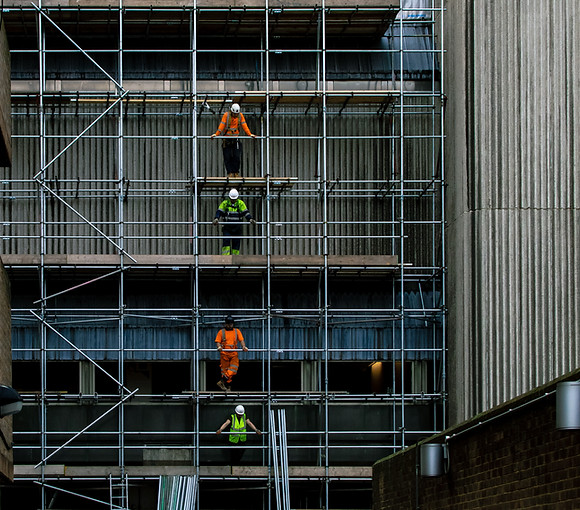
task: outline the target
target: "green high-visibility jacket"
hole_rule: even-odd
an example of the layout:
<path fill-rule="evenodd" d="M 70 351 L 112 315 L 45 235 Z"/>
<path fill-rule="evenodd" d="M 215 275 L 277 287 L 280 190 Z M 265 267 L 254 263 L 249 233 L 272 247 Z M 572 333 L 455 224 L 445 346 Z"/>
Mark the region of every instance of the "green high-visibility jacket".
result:
<path fill-rule="evenodd" d="M 240 224 L 244 218 L 249 221 L 252 217 L 246 205 L 242 200 L 238 198 L 234 201 L 226 199 L 221 203 L 216 213 L 215 218 L 219 219 L 222 218 L 227 222 Z"/>

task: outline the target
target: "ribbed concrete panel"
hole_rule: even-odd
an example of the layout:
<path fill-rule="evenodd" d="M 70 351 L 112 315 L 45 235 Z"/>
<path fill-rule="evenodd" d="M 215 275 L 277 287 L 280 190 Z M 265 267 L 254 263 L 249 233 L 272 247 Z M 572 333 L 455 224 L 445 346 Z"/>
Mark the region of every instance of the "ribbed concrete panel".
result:
<path fill-rule="evenodd" d="M 7 166 L 11 165 L 12 151 L 11 136 L 12 132 L 10 91 L 10 72 L 11 66 L 9 48 L 4 23 L 0 21 L 0 118 L 0 165 Z"/>
<path fill-rule="evenodd" d="M 450 220 L 448 243 L 450 330 L 451 378 L 451 422 L 461 421 L 572 370 L 580 364 L 578 311 L 580 307 L 577 285 L 579 264 L 577 155 L 580 148 L 575 132 L 580 120 L 575 104 L 579 100 L 578 59 L 580 37 L 574 25 L 580 10 L 577 1 L 545 2 L 539 1 L 449 2 L 446 23 L 446 92 L 449 97 L 447 175 L 450 184 L 447 216 Z"/>
<path fill-rule="evenodd" d="M 475 260 L 476 287 L 475 294 L 488 297 L 477 305 L 476 314 L 490 320 L 476 320 L 475 333 L 479 341 L 476 348 L 476 359 L 481 401 L 503 402 L 524 391 L 542 384 L 545 379 L 550 379 L 569 371 L 576 365 L 580 352 L 576 341 L 578 302 L 577 298 L 571 299 L 577 291 L 578 271 L 578 258 L 568 247 L 567 243 L 559 243 L 558 239 L 571 237 L 578 234 L 575 230 L 579 217 L 578 212 L 562 210 L 545 211 L 525 210 L 491 210 L 476 216 L 474 234 L 485 242 Z M 553 233 L 553 239 L 533 234 L 536 230 Z"/>

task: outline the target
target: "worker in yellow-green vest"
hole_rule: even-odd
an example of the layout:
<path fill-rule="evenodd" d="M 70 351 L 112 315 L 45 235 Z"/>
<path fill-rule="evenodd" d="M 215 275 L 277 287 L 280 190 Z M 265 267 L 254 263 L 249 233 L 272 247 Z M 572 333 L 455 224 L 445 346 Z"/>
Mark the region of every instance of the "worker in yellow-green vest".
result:
<path fill-rule="evenodd" d="M 248 426 L 254 430 L 258 435 L 261 435 L 261 431 L 246 417 L 244 406 L 238 404 L 235 408 L 235 412 L 231 414 L 216 432 L 218 435 L 222 433 L 224 429 L 231 425 L 229 436 L 229 443 L 232 447 L 230 450 L 230 457 L 231 465 L 239 464 L 245 451 L 244 446 L 246 442 L 246 426 Z"/>
<path fill-rule="evenodd" d="M 223 227 L 222 231 L 223 235 L 222 250 L 221 255 L 239 255 L 241 242 L 242 230 L 242 223 L 244 219 L 248 220 L 252 225 L 256 224 L 245 203 L 239 198 L 239 194 L 237 190 L 233 188 L 229 191 L 228 198 L 222 201 L 217 210 L 213 222 L 214 226 L 218 226 L 221 219 L 223 223 Z"/>

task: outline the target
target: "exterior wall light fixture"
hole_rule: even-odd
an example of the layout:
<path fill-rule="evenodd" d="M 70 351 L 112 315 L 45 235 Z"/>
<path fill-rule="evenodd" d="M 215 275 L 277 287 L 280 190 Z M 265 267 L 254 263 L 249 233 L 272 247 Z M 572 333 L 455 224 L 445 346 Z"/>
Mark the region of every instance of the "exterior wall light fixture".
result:
<path fill-rule="evenodd" d="M 447 444 L 441 444 L 429 443 L 420 445 L 420 472 L 422 477 L 437 477 L 447 473 L 449 466 L 449 457 Z"/>
<path fill-rule="evenodd" d="M 556 391 L 556 428 L 559 430 L 576 430 L 580 429 L 580 381 L 565 381 L 557 384 Z"/>

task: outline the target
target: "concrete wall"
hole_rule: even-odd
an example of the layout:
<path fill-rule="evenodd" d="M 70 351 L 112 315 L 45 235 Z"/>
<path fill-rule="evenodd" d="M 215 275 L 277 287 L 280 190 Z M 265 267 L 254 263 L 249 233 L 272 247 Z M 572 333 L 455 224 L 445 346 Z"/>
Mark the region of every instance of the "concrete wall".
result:
<path fill-rule="evenodd" d="M 449 185 L 447 200 L 447 261 L 448 271 L 450 423 L 456 423 L 518 395 L 578 367 L 580 362 L 579 331 L 580 294 L 577 288 L 580 253 L 580 191 L 577 168 L 580 140 L 573 135 L 580 121 L 577 104 L 580 94 L 579 65 L 580 34 L 573 26 L 580 13 L 578 1 L 564 0 L 557 2 L 500 0 L 494 2 L 446 1 L 444 85 L 448 100 L 446 115 L 446 172 Z"/>
<path fill-rule="evenodd" d="M 471 420 L 430 438 L 424 442 L 442 444 L 448 436 L 449 471 L 441 477 L 417 477 L 419 444 L 377 462 L 373 467 L 373 510 L 382 510 L 394 508 L 449 509 L 484 508 L 577 508 L 580 497 L 580 446 L 578 431 L 556 431 L 555 388 L 558 380 L 477 416 Z M 580 374 L 579 370 L 565 376 L 561 380 L 577 380 Z"/>
<path fill-rule="evenodd" d="M 10 166 L 12 157 L 11 134 L 11 104 L 10 57 L 8 44 L 4 24 L 0 24 L 0 166 Z"/>
<path fill-rule="evenodd" d="M 0 258 L 0 384 L 11 385 L 12 375 L 11 336 L 11 314 L 10 291 L 10 283 L 2 262 Z M 13 476 L 13 459 L 12 450 L 7 450 L 3 441 L 0 441 L 0 476 L 12 480 Z M 0 419 L 0 429 L 10 445 L 12 439 L 12 416 Z"/>

